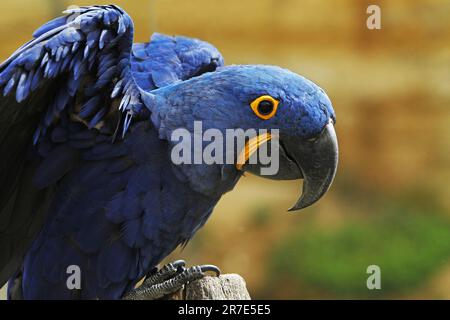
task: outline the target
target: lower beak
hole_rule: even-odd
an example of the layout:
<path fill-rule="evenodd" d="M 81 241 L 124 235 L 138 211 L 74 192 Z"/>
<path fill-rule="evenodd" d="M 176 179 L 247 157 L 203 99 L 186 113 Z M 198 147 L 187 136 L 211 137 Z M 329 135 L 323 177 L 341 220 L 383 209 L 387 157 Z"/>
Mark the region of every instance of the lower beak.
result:
<path fill-rule="evenodd" d="M 296 204 L 288 211 L 296 211 L 308 207 L 316 202 L 327 192 L 331 185 L 337 170 L 338 160 L 338 144 L 336 134 L 331 119 L 317 138 L 306 141 L 298 142 L 288 138 L 283 141 L 284 150 L 291 160 L 295 162 L 302 174 L 304 181 L 302 194 Z"/>

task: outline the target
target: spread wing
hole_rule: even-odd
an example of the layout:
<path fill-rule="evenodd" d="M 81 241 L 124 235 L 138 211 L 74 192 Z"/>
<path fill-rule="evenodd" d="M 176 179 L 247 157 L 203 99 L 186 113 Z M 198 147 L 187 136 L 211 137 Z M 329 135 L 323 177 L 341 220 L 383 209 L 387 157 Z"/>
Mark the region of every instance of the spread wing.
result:
<path fill-rule="evenodd" d="M 131 53 L 133 37 L 133 24 L 131 19 L 122 9 L 112 6 L 83 7 L 68 11 L 66 15 L 49 22 L 36 31 L 32 40 L 20 48 L 0 66 L 0 179 L 2 183 L 0 195 L 0 287 L 15 272 L 31 242 L 42 227 L 53 191 L 48 186 L 56 182 L 47 177 L 45 182 L 33 180 L 34 170 L 30 158 L 38 156 L 33 153 L 33 145 L 37 145 L 53 124 L 63 120 L 114 134 L 116 130 L 126 131 L 133 115 L 143 109 L 140 97 L 139 88 L 134 81 L 131 70 Z M 66 172 L 69 168 L 58 168 L 58 172 Z"/>
<path fill-rule="evenodd" d="M 150 90 L 212 71 L 223 64 L 223 58 L 216 48 L 205 42 L 195 39 L 154 34 L 149 43 L 133 44 L 133 24 L 131 19 L 119 6 L 103 6 L 83 7 L 67 11 L 65 16 L 50 21 L 35 32 L 32 40 L 20 48 L 0 66 L 0 179 L 2 183 L 0 194 L 0 287 L 21 265 L 23 257 L 45 222 L 50 203 L 61 179 L 78 165 L 77 154 L 69 152 L 70 148 L 64 148 L 65 141 L 63 128 L 81 133 L 84 128 L 101 131 L 102 135 L 110 135 L 112 141 L 117 133 L 124 135 L 131 123 L 131 119 L 148 113 L 141 99 L 140 90 Z M 42 151 L 51 141 L 60 144 L 56 152 Z M 75 143 L 95 144 L 99 142 L 79 140 Z M 37 168 L 42 161 L 51 161 L 46 166 Z M 39 152 L 46 152 L 45 158 Z"/>

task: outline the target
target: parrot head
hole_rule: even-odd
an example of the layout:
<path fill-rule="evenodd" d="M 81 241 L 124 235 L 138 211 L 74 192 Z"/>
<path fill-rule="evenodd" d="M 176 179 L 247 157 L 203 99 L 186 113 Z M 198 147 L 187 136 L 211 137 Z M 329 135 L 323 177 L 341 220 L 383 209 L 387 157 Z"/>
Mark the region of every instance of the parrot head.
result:
<path fill-rule="evenodd" d="M 279 168 L 276 173 L 265 177 L 279 180 L 304 179 L 302 195 L 290 210 L 298 210 L 309 206 L 319 200 L 330 187 L 336 172 L 338 160 L 338 146 L 334 126 L 336 120 L 334 111 L 330 100 L 323 90 L 312 82 L 292 72 L 278 67 L 258 65 L 235 65 L 218 68 L 212 72 L 147 93 L 147 105 L 151 105 L 152 121 L 159 130 L 159 135 L 170 141 L 171 134 L 180 127 L 194 134 L 194 122 L 202 122 L 203 130 L 214 129 L 224 133 L 231 128 L 277 130 L 279 146 Z M 250 164 L 245 162 L 253 152 L 261 146 L 261 142 L 269 142 L 272 137 L 266 133 L 251 141 L 242 165 L 218 164 L 213 165 L 197 164 L 183 164 L 181 170 L 186 178 L 200 191 L 209 192 L 228 182 L 230 187 L 244 171 L 260 174 L 260 164 Z"/>

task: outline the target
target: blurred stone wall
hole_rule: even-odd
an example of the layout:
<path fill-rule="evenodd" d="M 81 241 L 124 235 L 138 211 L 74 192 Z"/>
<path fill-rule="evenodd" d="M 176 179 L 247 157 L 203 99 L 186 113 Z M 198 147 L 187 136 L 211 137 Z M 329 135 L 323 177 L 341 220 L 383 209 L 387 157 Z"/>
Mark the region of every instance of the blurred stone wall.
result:
<path fill-rule="evenodd" d="M 136 28 L 136 41 L 147 41 L 153 31 L 197 37 L 212 42 L 221 50 L 228 64 L 276 64 L 301 74 L 320 84 L 329 93 L 337 113 L 337 127 L 341 151 L 340 167 L 335 188 L 339 188 L 348 181 L 355 186 L 395 195 L 413 189 L 429 192 L 440 204 L 450 210 L 447 182 L 450 178 L 449 110 L 450 102 L 450 2 L 446 0 L 414 0 L 382 1 L 350 0 L 335 1 L 291 0 L 236 0 L 222 1 L 200 0 L 113 1 L 127 10 L 134 19 Z M 246 278 L 250 288 L 257 288 L 264 280 L 264 269 L 257 266 L 267 255 L 268 246 L 287 230 L 309 218 L 296 217 L 290 219 L 283 213 L 295 199 L 300 187 L 296 182 L 270 182 L 255 178 L 245 178 L 233 192 L 224 198 L 205 229 L 200 232 L 199 239 L 188 247 L 184 254 L 192 257 L 193 262 L 203 262 L 206 257 L 223 264 L 226 272 L 238 272 Z M 58 10 L 72 4 L 82 5 L 108 3 L 112 1 L 21 1 L 3 0 L 2 5 L 2 17 L 0 21 L 0 58 L 4 59 L 30 37 L 36 27 L 53 17 Z M 340 224 L 351 209 L 340 203 L 336 192 L 331 192 L 314 211 L 317 220 L 329 224 Z M 257 230 L 247 213 L 257 211 L 260 206 L 268 207 L 274 227 Z M 370 31 L 365 26 L 367 16 L 366 9 L 369 4 L 379 4 L 382 11 L 382 30 Z M 213 240 L 209 246 L 200 240 L 206 239 Z M 265 244 L 260 246 L 262 236 Z"/>

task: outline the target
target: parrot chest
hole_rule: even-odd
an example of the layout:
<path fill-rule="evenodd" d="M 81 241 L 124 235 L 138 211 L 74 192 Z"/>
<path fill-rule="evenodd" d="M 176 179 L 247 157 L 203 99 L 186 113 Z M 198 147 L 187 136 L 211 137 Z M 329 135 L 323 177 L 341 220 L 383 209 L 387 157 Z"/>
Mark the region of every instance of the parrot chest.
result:
<path fill-rule="evenodd" d="M 167 144 L 159 140 L 150 125 L 137 125 L 130 133 L 123 144 L 116 145 L 102 144 L 83 152 L 81 156 L 86 161 L 81 165 L 71 170 L 60 182 L 55 196 L 50 207 L 46 224 L 27 254 L 24 264 L 26 279 L 24 285 L 31 297 L 45 295 L 49 285 L 53 286 L 53 292 L 60 297 L 70 293 L 67 289 L 66 282 L 69 267 L 77 266 L 81 272 L 82 295 L 86 298 L 118 298 L 178 246 L 187 242 L 206 221 L 220 197 L 210 197 L 194 191 L 187 182 L 180 181 L 174 172 L 167 150 Z M 36 287 L 36 293 L 28 287 L 33 283 L 40 283 Z"/>

